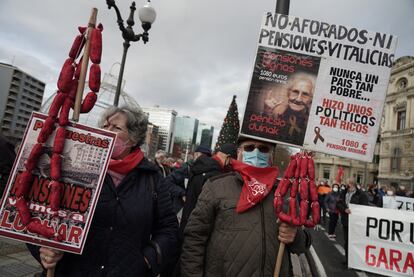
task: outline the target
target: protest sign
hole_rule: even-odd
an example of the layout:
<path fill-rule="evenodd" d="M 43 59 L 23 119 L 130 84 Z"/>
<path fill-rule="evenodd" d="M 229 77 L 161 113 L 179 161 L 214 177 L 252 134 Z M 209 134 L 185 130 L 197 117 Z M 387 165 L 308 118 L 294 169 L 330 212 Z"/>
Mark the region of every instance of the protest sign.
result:
<path fill-rule="evenodd" d="M 299 146 L 312 150 L 365 161 L 371 161 L 378 131 L 396 44 L 396 38 L 391 35 L 382 34 L 360 29 L 292 16 L 276 14 L 268 14 L 263 18 L 254 70 L 252 77 L 241 133 L 251 137 L 257 137 L 270 141 Z M 306 75 L 300 87 L 294 75 Z"/>
<path fill-rule="evenodd" d="M 24 169 L 24 165 L 41 130 L 47 116 L 37 113 L 33 113 L 27 128 L 16 160 L 11 173 L 1 205 L 0 214 L 0 235 L 30 243 L 79 254 L 82 252 L 87 235 L 112 151 L 115 134 L 110 132 L 75 123 L 69 123 L 65 132 L 65 143 L 63 151 L 62 172 L 61 182 L 63 183 L 63 190 L 61 194 L 60 209 L 55 214 L 48 205 L 50 201 L 50 165 L 54 139 L 56 131 L 52 134 L 44 145 L 44 150 L 33 173 L 35 177 L 30 187 L 29 197 L 26 201 L 33 220 L 54 228 L 56 237 L 49 239 L 28 231 L 21 221 L 20 215 L 16 207 L 17 198 L 15 194 L 17 183 Z"/>
<path fill-rule="evenodd" d="M 413 198 L 397 196 L 385 196 L 381 199 L 383 199 L 383 207 L 385 208 L 403 210 L 414 211 L 414 200 Z"/>
<path fill-rule="evenodd" d="M 297 51 L 276 45 L 274 34 L 270 35 L 273 30 L 277 30 L 278 26 L 272 26 L 271 17 L 265 16 L 263 20 L 250 88 L 241 131 L 243 135 L 296 146 L 302 146 L 304 138 L 317 75 L 319 70 L 320 58 L 305 51 Z M 296 99 L 298 94 L 304 99 L 300 103 Z M 272 39 L 266 37 L 271 35 Z"/>
<path fill-rule="evenodd" d="M 388 276 L 414 276 L 414 213 L 408 211 L 387 209 L 350 204 L 349 227 L 348 265 L 352 268 L 376 273 Z"/>

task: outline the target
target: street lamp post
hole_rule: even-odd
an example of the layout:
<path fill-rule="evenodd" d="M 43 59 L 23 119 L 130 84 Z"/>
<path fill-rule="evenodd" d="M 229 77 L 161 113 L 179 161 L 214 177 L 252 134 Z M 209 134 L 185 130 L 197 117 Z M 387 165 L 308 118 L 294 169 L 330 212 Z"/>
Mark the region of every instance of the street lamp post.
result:
<path fill-rule="evenodd" d="M 190 140 L 187 140 L 186 147 L 185 157 L 184 162 L 187 162 L 188 161 L 188 157 L 189 151 Z"/>
<path fill-rule="evenodd" d="M 148 31 L 151 27 L 152 23 L 155 21 L 156 15 L 155 11 L 150 4 L 150 0 L 138 11 L 139 18 L 142 23 L 141 25 L 144 31 L 142 34 L 135 34 L 133 29 L 132 29 L 135 23 L 134 19 L 134 15 L 136 8 L 135 2 L 132 2 L 130 9 L 130 13 L 129 17 L 127 21 L 127 27 L 124 26 L 124 21 L 118 8 L 116 5 L 115 0 L 106 0 L 109 10 L 113 7 L 116 13 L 117 17 L 117 22 L 122 33 L 122 36 L 124 40 L 123 47 L 123 54 L 118 79 L 115 97 L 114 102 L 114 106 L 118 106 L 123 76 L 127 52 L 131 42 L 139 41 L 141 38 L 145 45 L 149 40 L 148 35 L 149 37 Z"/>
<path fill-rule="evenodd" d="M 277 0 L 276 7 L 276 13 L 287 15 L 289 14 L 289 12 L 290 0 Z"/>

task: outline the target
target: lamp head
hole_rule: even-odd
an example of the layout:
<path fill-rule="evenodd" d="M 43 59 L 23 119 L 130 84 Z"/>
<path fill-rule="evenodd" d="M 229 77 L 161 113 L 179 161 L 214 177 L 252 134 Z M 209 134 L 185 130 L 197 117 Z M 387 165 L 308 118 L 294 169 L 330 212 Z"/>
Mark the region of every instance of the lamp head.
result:
<path fill-rule="evenodd" d="M 143 7 L 139 9 L 138 13 L 140 21 L 144 24 L 145 23 L 149 23 L 150 25 L 154 22 L 156 18 L 156 14 L 155 10 L 151 5 L 149 0 L 148 1 Z M 145 29 L 143 25 L 144 31 Z"/>

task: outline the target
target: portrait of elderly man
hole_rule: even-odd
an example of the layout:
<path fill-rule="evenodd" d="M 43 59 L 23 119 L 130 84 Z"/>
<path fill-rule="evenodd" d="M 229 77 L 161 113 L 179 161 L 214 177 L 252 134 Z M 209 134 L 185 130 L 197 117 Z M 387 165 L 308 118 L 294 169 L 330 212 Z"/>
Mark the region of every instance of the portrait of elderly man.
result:
<path fill-rule="evenodd" d="M 280 128 L 276 139 L 295 145 L 302 145 L 303 143 L 311 105 L 313 97 L 315 85 L 315 77 L 312 75 L 299 73 L 292 76 L 288 83 L 286 88 L 287 94 L 287 100 L 283 102 L 277 102 L 277 105 L 273 109 L 273 114 L 275 115 L 284 122 L 284 126 Z"/>

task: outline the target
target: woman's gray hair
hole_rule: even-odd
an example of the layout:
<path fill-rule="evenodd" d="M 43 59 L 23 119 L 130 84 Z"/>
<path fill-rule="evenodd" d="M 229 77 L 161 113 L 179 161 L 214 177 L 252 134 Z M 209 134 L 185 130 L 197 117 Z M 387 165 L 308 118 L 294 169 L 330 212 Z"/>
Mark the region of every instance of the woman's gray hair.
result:
<path fill-rule="evenodd" d="M 117 113 L 121 113 L 126 115 L 127 119 L 126 126 L 128 130 L 128 134 L 129 138 L 135 142 L 137 146 L 141 146 L 145 142 L 148 122 L 148 118 L 147 114 L 142 111 L 139 107 L 133 108 L 129 106 L 123 106 L 119 107 L 111 107 L 105 110 L 101 115 L 99 123 L 99 127 L 102 128 L 107 120 L 111 117 Z"/>
<path fill-rule="evenodd" d="M 156 151 L 155 156 L 156 159 L 160 158 L 162 156 L 166 157 L 167 155 L 167 153 L 163 150 L 160 149 Z"/>

